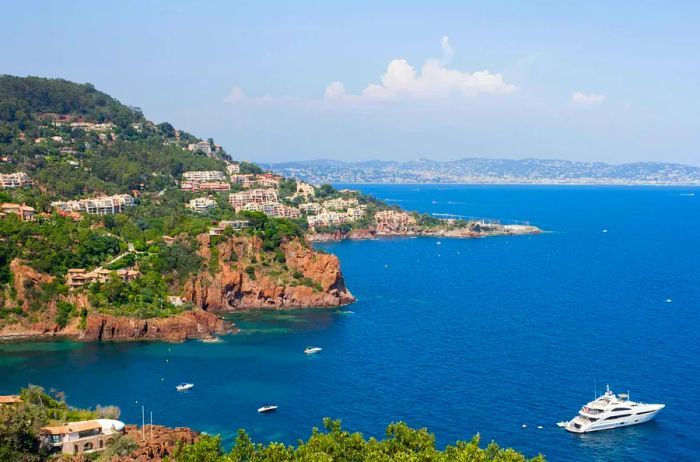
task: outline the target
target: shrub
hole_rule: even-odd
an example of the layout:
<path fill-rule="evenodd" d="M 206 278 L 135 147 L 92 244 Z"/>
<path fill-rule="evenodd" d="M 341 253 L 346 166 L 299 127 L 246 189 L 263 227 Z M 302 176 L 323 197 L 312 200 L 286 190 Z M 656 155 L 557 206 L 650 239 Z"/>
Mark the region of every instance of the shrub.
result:
<path fill-rule="evenodd" d="M 76 310 L 74 305 L 70 303 L 63 301 L 59 301 L 57 304 L 57 313 L 55 319 L 56 324 L 58 324 L 61 328 L 65 328 L 71 318 L 76 315 Z"/>
<path fill-rule="evenodd" d="M 255 272 L 255 268 L 252 266 L 247 266 L 245 269 L 246 274 L 248 275 L 251 280 L 256 280 Z"/>

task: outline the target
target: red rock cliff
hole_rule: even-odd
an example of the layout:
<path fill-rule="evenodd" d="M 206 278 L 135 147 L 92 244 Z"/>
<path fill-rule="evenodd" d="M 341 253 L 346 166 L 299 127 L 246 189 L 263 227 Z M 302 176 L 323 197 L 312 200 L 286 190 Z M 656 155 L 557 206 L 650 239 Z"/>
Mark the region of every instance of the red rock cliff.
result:
<path fill-rule="evenodd" d="M 262 251 L 262 242 L 257 237 L 234 237 L 215 246 L 218 252 L 218 267 L 215 272 L 202 271 L 185 285 L 185 298 L 207 311 L 235 310 L 259 308 L 332 307 L 351 303 L 355 300 L 346 287 L 337 257 L 310 249 L 298 241 L 282 243 L 280 250 L 284 256 L 284 265 L 271 260 L 270 254 Z M 200 239 L 201 255 L 207 259 L 211 259 L 209 236 L 203 235 Z"/>
<path fill-rule="evenodd" d="M 86 328 L 77 332 L 78 338 L 82 340 L 92 341 L 115 340 L 151 340 L 182 341 L 192 339 L 211 338 L 214 333 L 224 333 L 229 330 L 224 321 L 216 315 L 200 310 L 194 310 L 165 318 L 138 319 L 98 314 L 91 314 L 87 317 Z"/>

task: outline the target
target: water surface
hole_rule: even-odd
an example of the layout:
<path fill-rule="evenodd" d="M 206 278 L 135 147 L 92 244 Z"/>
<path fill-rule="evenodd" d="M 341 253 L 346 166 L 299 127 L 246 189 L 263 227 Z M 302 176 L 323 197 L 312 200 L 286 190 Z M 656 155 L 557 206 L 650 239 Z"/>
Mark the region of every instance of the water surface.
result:
<path fill-rule="evenodd" d="M 122 407 L 124 421 L 140 422 L 142 404 L 158 424 L 189 426 L 230 437 L 243 426 L 257 439 L 295 443 L 325 416 L 340 417 L 348 428 L 381 437 L 386 424 L 397 419 L 432 430 L 441 445 L 476 434 L 535 456 L 540 451 L 553 461 L 696 460 L 700 452 L 700 438 L 693 427 L 700 419 L 699 313 L 700 203 L 683 188 L 407 186 L 366 185 L 360 188 L 408 209 L 444 214 L 499 218 L 506 222 L 529 221 L 551 232 L 543 235 L 471 240 L 408 238 L 322 244 L 321 248 L 339 255 L 349 287 L 359 302 L 343 309 L 238 314 L 231 317 L 243 330 L 217 344 L 185 343 L 78 344 L 73 342 L 0 344 L 0 392 L 10 393 L 29 382 L 66 391 L 70 402 L 82 406 L 113 403 Z M 568 434 L 554 424 L 569 417 L 607 383 L 637 400 L 666 403 L 667 408 L 650 424 L 584 435 Z M 258 415 L 255 409 L 270 402 L 281 406 L 276 414 Z M 197 385 L 188 393 L 177 393 L 173 387 L 183 380 Z M 321 354 L 308 358 L 302 351 L 308 345 L 324 347 Z"/>

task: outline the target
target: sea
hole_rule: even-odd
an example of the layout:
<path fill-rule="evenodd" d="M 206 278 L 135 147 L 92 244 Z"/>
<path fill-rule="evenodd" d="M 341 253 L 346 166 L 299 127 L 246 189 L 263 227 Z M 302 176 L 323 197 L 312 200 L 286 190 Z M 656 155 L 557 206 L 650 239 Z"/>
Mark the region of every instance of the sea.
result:
<path fill-rule="evenodd" d="M 442 216 L 469 217 L 511 223 L 531 223 L 546 231 L 540 235 L 463 239 L 437 238 L 395 238 L 317 244 L 318 249 L 336 254 L 356 303 L 342 308 L 252 312 L 227 315 L 242 331 L 217 343 L 77 343 L 72 341 L 0 343 L 0 393 L 13 393 L 30 383 L 66 392 L 68 401 L 76 406 L 119 405 L 124 421 L 183 426 L 221 435 L 226 445 L 232 444 L 237 429 L 244 428 L 258 441 L 294 444 L 327 417 L 342 420 L 345 429 L 383 438 L 386 425 L 397 420 L 432 431 L 440 447 L 480 435 L 483 446 L 492 440 L 533 456 L 542 453 L 551 461 L 679 461 L 700 459 L 700 226 L 700 189 L 673 187 L 393 185 L 337 185 L 360 190 L 401 207 Z M 641 425 L 581 435 L 566 432 L 555 423 L 572 418 L 580 408 L 608 386 L 617 393 L 630 393 L 632 400 L 667 405 L 654 421 Z M 280 406 L 275 414 L 258 414 L 256 410 L 267 403 Z M 180 394 L 174 387 L 181 382 L 194 382 L 194 389 Z M 324 348 L 318 355 L 304 355 L 306 345 Z"/>

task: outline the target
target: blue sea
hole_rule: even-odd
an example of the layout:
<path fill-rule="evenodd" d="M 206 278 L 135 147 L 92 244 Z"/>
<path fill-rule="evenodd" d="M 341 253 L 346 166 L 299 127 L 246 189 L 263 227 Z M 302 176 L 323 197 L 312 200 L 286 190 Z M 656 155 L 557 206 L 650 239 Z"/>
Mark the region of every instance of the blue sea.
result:
<path fill-rule="evenodd" d="M 246 428 L 257 440 L 295 443 L 327 416 L 342 419 L 345 428 L 381 437 L 387 424 L 401 419 L 416 427 L 428 426 L 441 446 L 480 434 L 484 445 L 492 439 L 532 456 L 542 453 L 551 461 L 671 461 L 700 459 L 700 227 L 700 193 L 691 188 L 384 185 L 351 186 L 407 209 L 432 213 L 497 219 L 504 223 L 529 221 L 547 231 L 542 235 L 477 239 L 402 238 L 321 244 L 317 246 L 340 257 L 348 286 L 359 301 L 343 309 L 245 313 L 229 316 L 242 330 L 215 345 L 194 341 L 181 344 L 151 343 L 80 344 L 73 342 L 0 344 L 0 393 L 12 393 L 29 382 L 64 391 L 75 405 L 115 404 L 121 407 L 123 421 L 141 422 L 141 405 L 157 424 L 188 426 L 223 436 L 229 445 L 237 428 Z M 667 407 L 649 424 L 576 436 L 556 427 L 556 422 L 572 418 L 580 407 L 608 384 L 617 392 L 630 392 L 633 400 L 665 403 Z M 255 409 L 270 402 L 280 406 L 276 414 L 259 415 Z M 177 393 L 174 386 L 185 380 L 196 384 L 191 392 Z M 302 351 L 308 345 L 323 347 L 322 353 L 308 358 Z"/>

